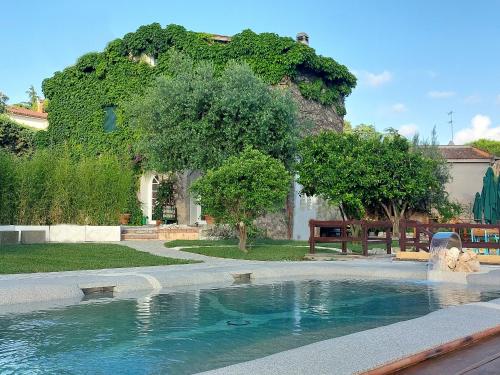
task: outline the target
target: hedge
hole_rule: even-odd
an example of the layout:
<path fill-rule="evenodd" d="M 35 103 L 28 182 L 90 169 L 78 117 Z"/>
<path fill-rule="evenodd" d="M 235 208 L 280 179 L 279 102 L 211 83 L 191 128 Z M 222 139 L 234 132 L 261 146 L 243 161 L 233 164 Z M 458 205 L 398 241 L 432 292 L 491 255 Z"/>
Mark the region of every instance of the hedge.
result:
<path fill-rule="evenodd" d="M 118 225 L 120 213 L 130 212 L 136 202 L 134 193 L 136 181 L 132 168 L 124 166 L 116 156 L 102 155 L 98 157 L 74 159 L 67 151 L 56 149 L 51 151 L 47 150 L 36 151 L 31 157 L 16 157 L 4 151 L 0 152 L 0 224 L 47 225 L 65 223 L 95 225 Z"/>

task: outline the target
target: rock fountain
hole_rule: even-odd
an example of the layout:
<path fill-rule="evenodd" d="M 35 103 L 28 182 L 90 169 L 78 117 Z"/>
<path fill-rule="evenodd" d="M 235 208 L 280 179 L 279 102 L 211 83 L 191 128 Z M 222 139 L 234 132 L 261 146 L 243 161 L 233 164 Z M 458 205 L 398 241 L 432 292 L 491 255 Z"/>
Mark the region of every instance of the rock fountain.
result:
<path fill-rule="evenodd" d="M 432 238 L 430 246 L 430 256 L 428 266 L 428 280 L 433 281 L 461 283 L 467 284 L 467 275 L 472 272 L 477 272 L 481 269 L 477 258 L 477 254 L 470 250 L 463 251 L 460 236 L 453 232 L 438 232 Z"/>

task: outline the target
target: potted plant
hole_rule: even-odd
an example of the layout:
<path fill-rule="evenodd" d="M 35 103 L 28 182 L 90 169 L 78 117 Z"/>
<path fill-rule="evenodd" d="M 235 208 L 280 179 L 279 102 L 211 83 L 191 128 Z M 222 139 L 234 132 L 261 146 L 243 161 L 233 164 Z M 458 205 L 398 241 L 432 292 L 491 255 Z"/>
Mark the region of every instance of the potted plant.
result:
<path fill-rule="evenodd" d="M 163 219 L 164 210 L 163 212 L 163 206 L 160 201 L 157 201 L 153 209 L 152 218 L 154 220 L 156 220 L 156 224 L 158 227 L 161 223 Z"/>
<path fill-rule="evenodd" d="M 123 225 L 128 225 L 130 221 L 131 215 L 130 213 L 122 213 L 124 214 L 120 214 L 120 224 Z"/>

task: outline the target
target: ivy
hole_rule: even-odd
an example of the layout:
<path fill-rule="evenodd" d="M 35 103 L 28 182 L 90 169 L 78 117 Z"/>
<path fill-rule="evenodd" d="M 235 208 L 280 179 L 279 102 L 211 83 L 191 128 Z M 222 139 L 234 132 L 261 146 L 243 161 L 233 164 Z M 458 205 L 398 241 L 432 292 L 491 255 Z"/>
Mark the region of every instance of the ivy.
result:
<path fill-rule="evenodd" d="M 42 86 L 44 94 L 50 101 L 47 109 L 50 126 L 47 135 L 43 140 L 43 144 L 54 144 L 67 143 L 74 152 L 90 155 L 112 152 L 132 157 L 138 135 L 123 111 L 124 104 L 135 94 L 142 93 L 158 76 L 172 74 L 169 50 L 177 50 L 188 56 L 196 62 L 209 60 L 214 66 L 219 74 L 230 60 L 245 61 L 267 84 L 274 85 L 288 78 L 299 84 L 303 96 L 326 105 L 335 105 L 339 114 L 345 113 L 343 100 L 356 84 L 356 79 L 345 66 L 328 57 L 317 55 L 313 49 L 290 38 L 271 33 L 256 34 L 249 29 L 233 36 L 230 43 L 219 43 L 209 34 L 192 32 L 179 25 L 169 25 L 163 28 L 157 23 L 139 27 L 137 31 L 110 42 L 103 52 L 89 53 L 79 58 L 75 65 L 69 67 L 45 80 Z M 107 107 L 116 108 L 116 130 L 106 133 L 103 126 Z M 144 54 L 155 60 L 155 68 L 139 60 Z M 314 77 L 312 83 L 303 83 L 303 76 Z"/>

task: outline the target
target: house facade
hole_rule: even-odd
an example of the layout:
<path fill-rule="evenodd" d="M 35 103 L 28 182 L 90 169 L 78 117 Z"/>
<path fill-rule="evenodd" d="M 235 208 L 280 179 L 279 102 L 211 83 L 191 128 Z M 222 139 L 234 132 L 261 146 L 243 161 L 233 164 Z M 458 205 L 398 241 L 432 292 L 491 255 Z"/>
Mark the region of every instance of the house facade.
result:
<path fill-rule="evenodd" d="M 29 109 L 19 107 L 9 106 L 6 109 L 6 115 L 12 120 L 24 126 L 37 130 L 47 130 L 48 126 L 47 113 L 43 112 L 43 105 L 38 105 L 39 110 L 36 111 Z"/>
<path fill-rule="evenodd" d="M 447 145 L 438 147 L 440 152 L 446 160 L 450 168 L 451 180 L 445 188 L 449 195 L 450 199 L 459 203 L 463 207 L 462 220 L 472 220 L 472 209 L 476 192 L 481 192 L 483 184 L 483 178 L 488 168 L 494 165 L 500 158 L 489 153 L 471 146 L 461 145 Z"/>

